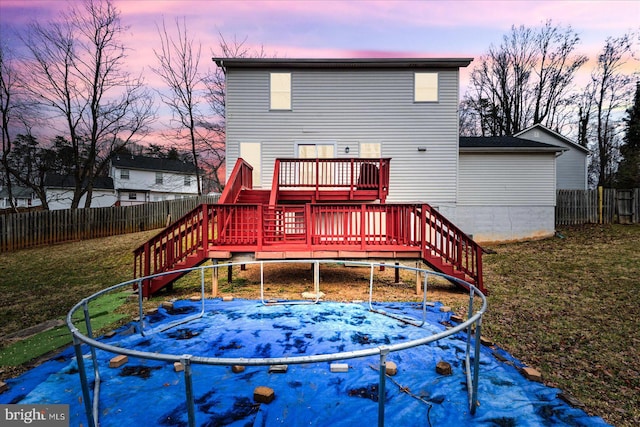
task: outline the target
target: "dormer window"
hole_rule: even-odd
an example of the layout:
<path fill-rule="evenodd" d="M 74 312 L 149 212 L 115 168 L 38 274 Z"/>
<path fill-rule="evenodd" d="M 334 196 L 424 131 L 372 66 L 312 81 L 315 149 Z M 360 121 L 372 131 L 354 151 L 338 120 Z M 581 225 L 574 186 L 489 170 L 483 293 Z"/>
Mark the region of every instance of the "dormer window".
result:
<path fill-rule="evenodd" d="M 291 110 L 291 73 L 270 73 L 270 110 Z"/>

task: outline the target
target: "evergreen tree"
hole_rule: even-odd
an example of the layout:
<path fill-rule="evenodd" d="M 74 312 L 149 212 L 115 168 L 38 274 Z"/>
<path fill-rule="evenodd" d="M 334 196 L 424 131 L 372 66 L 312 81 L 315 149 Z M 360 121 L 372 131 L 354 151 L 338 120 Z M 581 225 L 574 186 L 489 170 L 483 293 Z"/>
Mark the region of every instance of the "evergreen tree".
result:
<path fill-rule="evenodd" d="M 618 188 L 640 188 L 640 82 L 637 82 L 633 106 L 627 110 L 627 117 L 625 118 L 626 126 L 626 130 L 624 140 L 624 144 L 620 147 L 620 151 L 622 158 L 619 165 L 616 183 Z"/>

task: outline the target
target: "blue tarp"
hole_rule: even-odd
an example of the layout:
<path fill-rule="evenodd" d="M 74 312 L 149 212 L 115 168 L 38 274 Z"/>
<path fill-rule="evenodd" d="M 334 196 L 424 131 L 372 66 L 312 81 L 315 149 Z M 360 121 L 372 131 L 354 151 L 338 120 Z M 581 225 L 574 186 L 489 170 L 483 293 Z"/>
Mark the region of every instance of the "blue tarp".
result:
<path fill-rule="evenodd" d="M 416 327 L 368 310 L 368 305 L 326 302 L 315 305 L 264 305 L 257 301 L 239 300 L 229 302 L 206 300 L 206 315 L 202 318 L 144 338 L 137 333 L 133 324 L 121 328 L 115 336 L 101 341 L 124 348 L 178 355 L 187 354 L 214 357 L 284 357 L 344 352 L 421 338 L 443 331 L 451 315 L 440 311 L 438 302 L 428 309 L 426 325 Z M 482 347 L 480 359 L 479 404 L 475 416 L 469 413 L 464 361 L 467 335 L 461 333 L 430 344 L 389 354 L 388 359 L 397 365 L 398 374 L 386 380 L 385 407 L 385 425 L 394 426 L 605 426 L 605 422 L 569 405 L 558 397 L 560 391 L 525 379 L 518 370 L 521 364 L 500 348 Z M 269 373 L 268 366 L 247 366 L 244 372 L 234 374 L 229 366 L 193 365 L 193 383 L 197 426 L 372 426 L 378 423 L 379 356 L 335 362 L 349 364 L 348 373 L 331 373 L 329 362 L 288 366 L 286 373 Z M 132 358 L 120 368 L 108 368 L 113 354 L 98 350 L 97 354 L 101 377 L 100 426 L 187 426 L 184 373 L 175 371 L 172 364 Z M 0 403 L 70 404 L 71 426 L 87 425 L 76 359 L 69 348 L 58 357 L 8 382 L 10 390 L 0 395 Z M 178 301 L 171 312 L 161 309 L 145 319 L 151 328 L 200 310 L 200 302 Z M 415 303 L 385 303 L 376 306 L 390 313 L 420 320 L 423 307 Z M 257 386 L 266 386 L 275 390 L 275 400 L 268 404 L 255 404 L 252 393 Z M 436 373 L 435 366 L 441 360 L 452 365 L 453 375 L 445 376 Z M 89 382 L 93 383 L 93 370 L 90 358 L 85 358 Z"/>

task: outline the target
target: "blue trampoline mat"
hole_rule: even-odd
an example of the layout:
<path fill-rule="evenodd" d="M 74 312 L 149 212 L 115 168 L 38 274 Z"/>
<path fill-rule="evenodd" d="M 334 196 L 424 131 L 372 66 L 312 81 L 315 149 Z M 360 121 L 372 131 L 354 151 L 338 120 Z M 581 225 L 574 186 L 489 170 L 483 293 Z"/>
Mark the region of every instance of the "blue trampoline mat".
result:
<path fill-rule="evenodd" d="M 425 325 L 418 327 L 369 311 L 366 304 L 324 302 L 314 305 L 263 305 L 260 301 L 206 299 L 204 317 L 157 334 L 140 336 L 134 323 L 120 328 L 115 336 L 99 340 L 116 346 L 143 351 L 216 357 L 284 357 L 345 352 L 422 338 L 444 330 L 452 314 L 441 312 L 439 302 L 429 307 Z M 478 406 L 475 416 L 469 413 L 464 361 L 467 335 L 460 333 L 427 345 L 389 354 L 387 360 L 397 364 L 397 376 L 387 377 L 385 398 L 385 426 L 607 426 L 604 421 L 569 405 L 559 398 L 560 391 L 526 379 L 520 374 L 521 363 L 499 348 L 481 347 Z M 378 423 L 379 356 L 335 362 L 349 364 L 348 372 L 332 373 L 329 362 L 288 366 L 286 373 L 269 373 L 269 366 L 247 366 L 243 373 L 233 373 L 230 366 L 192 365 L 196 426 L 372 426 Z M 176 372 L 172 364 L 132 358 L 120 368 L 109 368 L 109 361 L 115 355 L 98 349 L 97 355 L 101 378 L 100 426 L 187 426 L 184 372 Z M 70 347 L 57 357 L 8 382 L 9 390 L 0 395 L 0 403 L 47 404 L 69 404 L 71 426 L 87 425 L 75 354 Z M 198 312 L 202 302 L 178 301 L 171 312 L 163 309 L 145 319 L 151 328 Z M 399 316 L 421 319 L 423 305 L 414 303 L 378 303 L 376 307 Z M 253 398 L 254 388 L 263 385 L 274 390 L 275 398 L 271 403 L 256 404 Z M 436 373 L 435 366 L 441 360 L 452 365 L 453 375 L 445 376 Z M 88 348 L 83 347 L 89 382 L 93 391 L 93 371 Z"/>

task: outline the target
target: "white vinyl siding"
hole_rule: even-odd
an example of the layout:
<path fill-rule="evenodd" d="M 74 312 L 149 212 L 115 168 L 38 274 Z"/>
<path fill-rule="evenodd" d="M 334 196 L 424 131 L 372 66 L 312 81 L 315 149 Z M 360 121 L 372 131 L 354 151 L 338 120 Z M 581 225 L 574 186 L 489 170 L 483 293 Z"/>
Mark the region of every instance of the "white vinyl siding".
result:
<path fill-rule="evenodd" d="M 291 82 L 291 102 L 294 107 L 289 114 L 273 114 L 270 110 L 270 70 L 229 68 L 227 72 L 227 134 L 227 176 L 232 169 L 239 155 L 240 143 L 246 141 L 261 142 L 262 184 L 264 188 L 270 188 L 275 159 L 297 157 L 296 143 L 324 141 L 336 141 L 335 155 L 339 157 L 358 157 L 355 149 L 361 141 L 375 141 L 380 143 L 380 156 L 391 157 L 389 202 L 403 202 L 422 201 L 438 205 L 456 203 L 458 157 L 458 105 L 459 93 L 458 70 L 437 70 L 439 102 L 414 102 L 414 70 L 408 69 L 321 69 L 297 70 Z M 420 146 L 427 147 L 427 152 L 418 152 Z M 350 147 L 350 154 L 345 153 L 345 147 Z"/>
<path fill-rule="evenodd" d="M 556 159 L 556 169 L 557 173 L 556 186 L 557 189 L 571 189 L 586 190 L 588 186 L 587 174 L 588 166 L 587 160 L 588 152 L 575 145 L 557 137 L 551 133 L 539 128 L 534 128 L 519 134 L 517 137 L 554 145 L 567 149 Z"/>
<path fill-rule="evenodd" d="M 291 73 L 271 73 L 270 78 L 270 109 L 275 110 L 291 110 Z"/>
<path fill-rule="evenodd" d="M 479 206 L 555 206 L 555 153 L 542 153 L 500 154 L 461 153 L 460 158 L 458 205 Z"/>
<path fill-rule="evenodd" d="M 414 76 L 414 102 L 438 102 L 438 73 L 428 73 L 416 72 Z"/>

